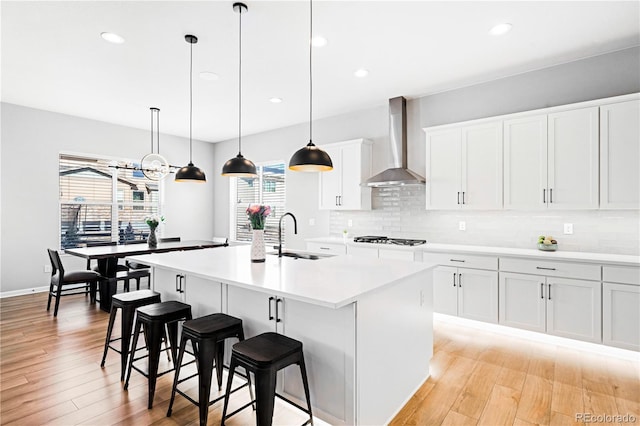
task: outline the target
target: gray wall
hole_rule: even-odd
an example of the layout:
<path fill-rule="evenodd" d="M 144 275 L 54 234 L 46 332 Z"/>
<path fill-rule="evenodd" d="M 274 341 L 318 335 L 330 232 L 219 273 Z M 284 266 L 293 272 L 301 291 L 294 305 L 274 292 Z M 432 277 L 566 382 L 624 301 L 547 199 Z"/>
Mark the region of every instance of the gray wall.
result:
<path fill-rule="evenodd" d="M 424 207 L 424 194 L 415 194 L 407 198 L 406 194 L 397 194 L 401 207 L 393 214 L 377 202 L 371 212 L 327 212 L 317 210 L 318 196 L 317 176 L 291 172 L 287 176 L 287 208 L 299 218 L 299 236 L 287 236 L 290 247 L 304 247 L 304 238 L 340 233 L 351 219 L 354 224 L 352 234 L 377 233 L 410 237 L 411 233 L 434 242 L 503 245 L 530 247 L 529 237 L 544 231 L 560 238 L 562 229 L 557 228 L 565 221 L 576 222 L 575 233 L 569 240 L 568 247 L 578 250 L 599 251 L 634 254 L 638 252 L 638 212 L 614 214 L 599 212 L 565 212 L 547 216 L 532 212 L 509 213 L 501 211 L 485 213 L 431 212 L 410 207 L 416 202 Z M 467 87 L 409 100 L 407 107 L 408 119 L 408 166 L 416 172 L 425 175 L 425 140 L 422 128 L 437 125 L 640 92 L 640 48 L 636 47 Z M 389 161 L 387 143 L 388 124 L 387 107 L 383 106 L 355 113 L 318 120 L 314 124 L 314 141 L 318 144 L 363 137 L 373 141 L 373 174 L 387 168 Z M 286 160 L 307 141 L 308 125 L 302 124 L 243 138 L 243 155 L 256 162 L 277 158 Z M 227 235 L 229 219 L 227 203 L 216 203 L 214 232 Z M 225 160 L 236 154 L 236 140 L 215 144 L 215 160 L 219 170 Z M 228 198 L 229 182 L 216 180 L 215 192 Z M 470 231 L 465 234 L 457 231 L 457 220 L 465 220 Z M 498 238 L 492 238 L 501 222 L 507 226 Z M 317 219 L 314 227 L 307 225 L 310 218 Z M 611 231 L 616 232 L 616 237 L 606 236 Z"/>
<path fill-rule="evenodd" d="M 149 152 L 149 131 L 124 127 L 111 124 L 3 103 L 1 111 L 1 212 L 1 276 L 0 289 L 3 293 L 48 285 L 50 275 L 44 272 L 44 265 L 49 264 L 45 249 L 59 246 L 58 156 L 61 151 L 134 159 L 139 159 Z M 166 235 L 180 236 L 184 239 L 210 239 L 213 235 L 213 198 L 212 183 L 198 184 L 176 183 L 169 176 L 165 181 L 163 214 L 167 220 L 160 232 Z M 171 164 L 183 165 L 189 161 L 188 140 L 162 134 L 162 153 Z M 213 145 L 194 140 L 194 162 L 210 176 L 212 172 Z M 77 258 L 68 257 L 63 260 L 68 268 L 77 267 L 84 268 L 84 262 Z"/>

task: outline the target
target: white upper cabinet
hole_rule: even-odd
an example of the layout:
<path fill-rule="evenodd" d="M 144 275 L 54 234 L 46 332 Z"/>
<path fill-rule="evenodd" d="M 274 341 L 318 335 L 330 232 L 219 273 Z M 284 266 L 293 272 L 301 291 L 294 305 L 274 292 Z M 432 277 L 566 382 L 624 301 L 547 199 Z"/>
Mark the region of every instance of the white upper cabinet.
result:
<path fill-rule="evenodd" d="M 320 209 L 337 210 L 369 210 L 371 206 L 371 189 L 360 185 L 371 176 L 371 143 L 364 138 L 321 146 L 333 160 L 333 170 L 319 174 L 319 192 L 320 196 L 319 205 Z"/>
<path fill-rule="evenodd" d="M 426 209 L 502 209 L 502 122 L 492 122 L 477 125 L 455 127 L 427 132 L 426 167 L 427 171 Z"/>
<path fill-rule="evenodd" d="M 600 207 L 608 209 L 640 209 L 640 169 L 639 165 L 640 151 L 640 99 L 626 102 L 604 105 L 600 109 Z"/>
<path fill-rule="evenodd" d="M 508 209 L 598 209 L 598 107 L 593 107 L 507 120 L 504 123 L 504 205 Z"/>

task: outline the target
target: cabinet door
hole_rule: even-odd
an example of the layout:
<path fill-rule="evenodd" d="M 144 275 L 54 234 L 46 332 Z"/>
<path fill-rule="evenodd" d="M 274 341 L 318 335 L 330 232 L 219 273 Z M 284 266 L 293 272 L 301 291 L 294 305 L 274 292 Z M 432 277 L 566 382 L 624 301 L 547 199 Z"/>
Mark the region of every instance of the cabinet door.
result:
<path fill-rule="evenodd" d="M 458 270 L 458 316 L 470 319 L 494 323 L 498 323 L 498 273 L 494 271 L 489 271 L 460 268 Z"/>
<path fill-rule="evenodd" d="M 186 280 L 183 276 L 181 283 L 179 277 L 182 274 L 179 274 L 174 271 L 154 267 L 152 277 L 152 289 L 161 294 L 161 301 L 180 301 L 184 302 L 185 298 L 185 284 Z"/>
<path fill-rule="evenodd" d="M 603 282 L 603 343 L 609 345 L 615 346 L 636 351 L 640 351 L 640 286 Z"/>
<path fill-rule="evenodd" d="M 444 266 L 440 266 L 433 269 L 433 308 L 434 312 L 458 316 L 458 298 L 457 275 L 457 268 Z"/>
<path fill-rule="evenodd" d="M 346 424 L 355 424 L 354 417 L 355 409 L 353 399 L 355 379 L 355 306 L 351 305 L 338 309 L 332 309 L 285 298 L 279 305 L 279 315 L 282 320 L 279 326 L 280 332 L 303 343 L 305 361 L 310 389 L 312 406 L 327 413 Z M 299 367 L 294 365 L 283 370 L 283 391 L 301 402 L 305 400 Z"/>
<path fill-rule="evenodd" d="M 218 282 L 197 277 L 187 274 L 184 286 L 185 303 L 191 305 L 192 313 L 193 317 L 196 318 L 210 314 L 222 312 L 222 284 Z"/>
<path fill-rule="evenodd" d="M 546 302 L 545 295 L 546 289 L 544 276 L 540 276 L 501 272 L 499 276 L 499 323 L 503 325 L 541 332 L 545 332 L 546 328 Z"/>
<path fill-rule="evenodd" d="M 366 243 L 359 245 L 347 245 L 347 254 L 349 255 L 369 257 L 374 258 L 378 258 L 378 248 L 376 247 L 366 246 Z"/>
<path fill-rule="evenodd" d="M 426 209 L 449 209 L 460 208 L 461 202 L 461 187 L 460 183 L 461 175 L 461 128 L 454 128 L 431 133 L 427 133 L 426 162 Z"/>
<path fill-rule="evenodd" d="M 637 164 L 640 157 L 640 100 L 602 106 L 600 110 L 600 207 L 610 209 L 640 209 L 640 169 Z"/>
<path fill-rule="evenodd" d="M 548 207 L 556 209 L 598 209 L 598 178 L 599 174 L 598 133 L 598 107 L 593 107 L 556 113 L 548 115 Z"/>
<path fill-rule="evenodd" d="M 547 333 L 559 336 L 594 342 L 601 342 L 601 326 L 602 322 L 601 303 L 601 283 L 590 281 L 559 278 L 547 277 Z"/>
<path fill-rule="evenodd" d="M 362 148 L 360 144 L 350 144 L 342 147 L 341 152 L 341 161 L 342 165 L 341 176 L 341 190 L 339 194 L 338 209 L 355 210 L 361 209 L 361 201 L 363 188 L 360 186 L 361 182 L 362 171 L 361 150 Z"/>
<path fill-rule="evenodd" d="M 275 312 L 275 298 L 268 300 L 273 296 L 263 293 L 249 290 L 229 285 L 227 288 L 227 308 L 226 313 L 232 316 L 243 319 L 245 339 L 265 332 L 276 331 Z"/>
<path fill-rule="evenodd" d="M 333 169 L 327 172 L 319 173 L 319 183 L 320 209 L 336 209 L 338 205 L 338 198 L 341 194 L 342 170 L 343 168 L 341 147 L 323 146 L 323 149 L 330 155 L 333 165 Z"/>
<path fill-rule="evenodd" d="M 547 167 L 547 115 L 542 115 L 504 121 L 504 208 L 509 209 L 546 209 Z"/>
<path fill-rule="evenodd" d="M 461 147 L 462 155 L 461 177 L 462 207 L 466 209 L 501 209 L 503 202 L 502 198 L 503 182 L 502 175 L 503 171 L 502 134 L 502 123 L 498 122 L 462 128 L 462 143 Z"/>

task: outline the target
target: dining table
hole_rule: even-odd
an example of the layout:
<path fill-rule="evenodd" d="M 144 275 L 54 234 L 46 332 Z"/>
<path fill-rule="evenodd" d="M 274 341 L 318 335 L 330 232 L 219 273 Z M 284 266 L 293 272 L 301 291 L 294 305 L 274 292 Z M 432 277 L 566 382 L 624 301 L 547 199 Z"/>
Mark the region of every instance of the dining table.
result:
<path fill-rule="evenodd" d="M 101 283 L 99 291 L 100 299 L 100 309 L 110 313 L 111 305 L 111 298 L 116 293 L 117 283 L 117 267 L 119 259 L 129 256 L 157 253 L 163 253 L 175 251 L 186 251 L 227 246 L 227 242 L 217 242 L 206 240 L 186 240 L 183 241 L 159 242 L 156 247 L 149 247 L 147 243 L 137 244 L 128 244 L 106 245 L 71 248 L 65 249 L 65 253 L 86 259 L 97 261 L 98 271 L 105 279 L 104 284 Z"/>

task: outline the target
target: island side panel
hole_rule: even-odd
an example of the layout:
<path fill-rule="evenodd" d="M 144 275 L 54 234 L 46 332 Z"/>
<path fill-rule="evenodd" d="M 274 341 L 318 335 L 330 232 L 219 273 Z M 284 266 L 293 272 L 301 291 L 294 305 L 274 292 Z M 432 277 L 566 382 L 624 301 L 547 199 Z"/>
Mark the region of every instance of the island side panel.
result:
<path fill-rule="evenodd" d="M 393 418 L 429 376 L 429 363 L 433 353 L 432 268 L 380 289 L 364 296 L 357 301 L 357 420 L 360 425 L 379 425 L 389 423 Z"/>

